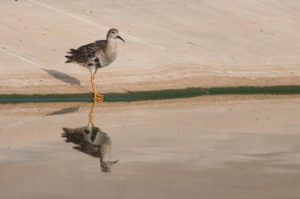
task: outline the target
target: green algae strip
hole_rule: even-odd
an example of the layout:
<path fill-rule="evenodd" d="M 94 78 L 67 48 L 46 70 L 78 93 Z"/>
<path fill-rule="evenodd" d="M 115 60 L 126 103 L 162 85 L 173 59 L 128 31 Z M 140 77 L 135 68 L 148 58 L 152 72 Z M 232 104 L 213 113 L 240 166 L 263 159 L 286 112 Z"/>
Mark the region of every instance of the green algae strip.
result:
<path fill-rule="evenodd" d="M 83 93 L 79 93 L 77 94 L 27 94 L 0 94 L 0 103 L 17 103 L 36 102 L 85 102 L 92 101 L 93 98 L 92 95 Z"/>
<path fill-rule="evenodd" d="M 251 86 L 233 87 L 223 87 L 201 88 L 170 89 L 168 90 L 142 91 L 138 91 L 123 93 L 104 93 L 104 102 L 128 102 L 132 101 L 153 100 L 168 99 L 183 98 L 187 98 L 206 95 L 238 95 L 261 94 L 286 95 L 295 94 L 300 94 L 300 85 L 289 85 L 285 86 L 277 86 L 255 87 Z M 4 94 L 0 95 L 0 103 L 14 103 L 37 102 L 89 102 L 93 100 L 92 94 L 86 93 L 78 93 L 76 94 L 35 94 L 31 95 L 19 94 Z"/>

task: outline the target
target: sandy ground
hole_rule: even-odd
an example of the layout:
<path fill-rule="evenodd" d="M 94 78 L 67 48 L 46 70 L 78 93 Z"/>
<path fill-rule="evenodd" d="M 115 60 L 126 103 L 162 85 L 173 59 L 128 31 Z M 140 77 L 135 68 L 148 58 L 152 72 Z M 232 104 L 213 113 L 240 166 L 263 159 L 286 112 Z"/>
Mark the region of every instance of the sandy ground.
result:
<path fill-rule="evenodd" d="M 75 149 L 73 143 L 66 143 L 60 135 L 63 127 L 79 127 L 87 124 L 91 103 L 42 103 L 34 104 L 0 105 L 0 172 L 0 198 L 102 198 L 172 198 L 249 199 L 269 199 L 300 198 L 300 172 L 300 128 L 298 119 L 300 115 L 300 96 L 283 96 L 279 97 L 267 96 L 206 96 L 188 99 L 123 103 L 105 103 L 97 104 L 94 117 L 95 125 L 101 127 L 112 139 L 112 158 L 121 160 L 109 173 L 101 173 L 99 160 Z"/>
<path fill-rule="evenodd" d="M 193 86 L 221 86 L 299 84 L 300 76 L 300 50 L 299 1 L 265 0 L 234 1 L 220 0 L 203 1 L 199 0 L 175 0 L 167 1 L 127 0 L 105 1 L 91 0 L 21 0 L 15 1 L 0 1 L 0 93 L 57 93 L 86 92 L 90 90 L 89 73 L 85 68 L 72 64 L 65 64 L 64 54 L 69 48 L 78 46 L 104 38 L 108 28 L 115 27 L 120 30 L 122 37 L 128 42 L 119 44 L 119 56 L 116 62 L 97 73 L 96 81 L 100 92 L 121 92 L 129 90 L 145 90 L 177 88 L 183 88 Z"/>

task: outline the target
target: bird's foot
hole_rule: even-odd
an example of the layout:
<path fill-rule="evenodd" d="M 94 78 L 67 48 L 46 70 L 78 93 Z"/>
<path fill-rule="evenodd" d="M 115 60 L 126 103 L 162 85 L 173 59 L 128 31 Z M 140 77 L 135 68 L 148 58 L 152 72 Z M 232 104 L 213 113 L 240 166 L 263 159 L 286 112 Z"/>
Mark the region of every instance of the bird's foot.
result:
<path fill-rule="evenodd" d="M 94 94 L 94 101 L 103 102 L 104 100 L 104 95 L 100 94 L 96 94 L 95 96 Z"/>

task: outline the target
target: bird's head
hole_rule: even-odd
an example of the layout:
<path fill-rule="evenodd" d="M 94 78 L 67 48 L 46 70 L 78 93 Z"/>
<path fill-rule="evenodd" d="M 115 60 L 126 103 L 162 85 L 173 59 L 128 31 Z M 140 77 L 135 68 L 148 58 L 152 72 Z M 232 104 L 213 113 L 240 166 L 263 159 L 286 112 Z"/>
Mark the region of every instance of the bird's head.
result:
<path fill-rule="evenodd" d="M 102 172 L 107 172 L 107 173 L 111 172 L 111 169 L 113 165 L 119 162 L 119 160 L 114 160 L 116 161 L 111 161 L 101 162 L 101 168 Z"/>
<path fill-rule="evenodd" d="M 107 38 L 119 39 L 123 41 L 124 42 L 126 41 L 119 35 L 119 31 L 117 29 L 113 28 L 109 30 L 107 34 Z"/>

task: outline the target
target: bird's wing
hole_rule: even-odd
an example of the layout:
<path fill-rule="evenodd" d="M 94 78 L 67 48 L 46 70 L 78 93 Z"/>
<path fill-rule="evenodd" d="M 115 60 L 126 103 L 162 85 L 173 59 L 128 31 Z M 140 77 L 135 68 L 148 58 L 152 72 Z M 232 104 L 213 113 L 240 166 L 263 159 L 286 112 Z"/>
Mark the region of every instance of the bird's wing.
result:
<path fill-rule="evenodd" d="M 94 57 L 96 54 L 98 52 L 105 49 L 106 41 L 107 40 L 99 40 L 95 42 L 85 45 L 82 46 L 77 49 L 69 49 L 71 50 L 67 53 L 72 54 L 67 56 L 66 55 L 67 61 L 66 61 L 67 63 L 72 62 L 85 63 L 89 60 L 87 59 Z"/>

